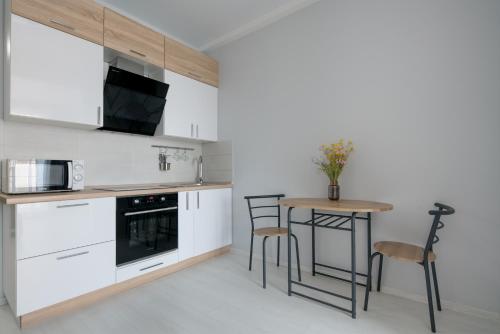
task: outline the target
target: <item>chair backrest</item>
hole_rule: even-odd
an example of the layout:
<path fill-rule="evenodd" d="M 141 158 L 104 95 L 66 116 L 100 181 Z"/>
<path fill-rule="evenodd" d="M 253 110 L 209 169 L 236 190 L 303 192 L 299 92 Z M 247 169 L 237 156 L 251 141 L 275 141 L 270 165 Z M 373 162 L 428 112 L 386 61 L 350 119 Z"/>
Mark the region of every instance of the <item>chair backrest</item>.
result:
<path fill-rule="evenodd" d="M 430 215 L 434 216 L 433 221 L 429 235 L 426 244 L 424 251 L 424 259 L 428 259 L 428 255 L 429 251 L 432 251 L 433 245 L 440 240 L 437 234 L 437 230 L 444 228 L 444 223 L 442 222 L 441 217 L 447 215 L 451 215 L 455 213 L 455 209 L 447 205 L 439 203 L 435 203 L 434 206 L 437 207 L 437 210 L 430 210 L 429 213 Z"/>
<path fill-rule="evenodd" d="M 278 201 L 286 195 L 282 194 L 275 194 L 273 195 L 264 195 L 248 196 L 244 196 L 244 199 L 247 200 L 252 228 L 252 233 L 255 228 L 255 220 L 265 218 L 277 218 L 278 226 L 280 228 L 281 220 L 280 207 Z M 256 215 L 256 210 L 265 208 L 277 208 L 277 215 L 271 214 Z M 273 204 L 265 205 L 260 205 L 252 206 L 252 200 L 267 200 L 265 199 L 273 200 Z"/>

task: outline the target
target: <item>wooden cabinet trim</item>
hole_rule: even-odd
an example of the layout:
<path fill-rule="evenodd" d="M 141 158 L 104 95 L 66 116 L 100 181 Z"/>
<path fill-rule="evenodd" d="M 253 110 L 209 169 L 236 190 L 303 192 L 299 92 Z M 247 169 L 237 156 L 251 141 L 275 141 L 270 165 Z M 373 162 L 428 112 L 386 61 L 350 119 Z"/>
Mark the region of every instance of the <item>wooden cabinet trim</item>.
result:
<path fill-rule="evenodd" d="M 77 1 L 71 0 L 53 0 L 49 1 L 37 0 L 11 0 L 11 12 L 15 14 L 40 23 L 100 45 L 103 45 L 104 7 L 91 0 L 81 0 Z"/>
<path fill-rule="evenodd" d="M 163 68 L 164 66 L 164 42 L 163 35 L 129 18 L 107 8 L 104 8 L 104 46 L 108 47 L 136 58 Z"/>

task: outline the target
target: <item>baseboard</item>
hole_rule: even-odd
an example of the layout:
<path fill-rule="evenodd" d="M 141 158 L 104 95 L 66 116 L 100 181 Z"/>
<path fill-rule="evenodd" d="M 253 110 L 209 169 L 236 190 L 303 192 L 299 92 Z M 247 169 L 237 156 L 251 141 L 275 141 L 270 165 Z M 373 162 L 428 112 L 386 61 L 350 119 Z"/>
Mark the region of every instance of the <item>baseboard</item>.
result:
<path fill-rule="evenodd" d="M 464 314 L 479 317 L 485 319 L 495 320 L 500 322 L 500 313 L 490 311 L 475 307 L 462 304 L 441 299 L 441 303 L 443 308 Z M 405 291 L 385 286 L 382 286 L 381 289 L 383 293 L 422 303 L 427 303 L 427 297 L 423 295 L 412 294 Z M 250 252 L 244 250 L 232 247 L 231 249 L 231 253 L 248 257 Z M 262 260 L 262 255 L 254 251 L 253 258 L 257 260 Z M 313 268 L 301 265 L 302 271 L 311 272 Z M 275 258 L 266 256 L 266 260 L 269 263 L 276 263 Z M 286 259 L 283 263 L 283 267 L 287 267 L 287 262 Z M 292 263 L 292 268 L 297 268 L 293 265 Z"/>
<path fill-rule="evenodd" d="M 464 314 L 482 318 L 485 319 L 500 321 L 500 313 L 489 311 L 475 307 L 441 299 L 441 303 L 443 308 L 447 309 Z M 410 300 L 425 303 L 427 303 L 427 297 L 423 295 L 409 293 L 405 291 L 385 286 L 381 286 L 381 291 L 384 293 L 399 297 Z"/>

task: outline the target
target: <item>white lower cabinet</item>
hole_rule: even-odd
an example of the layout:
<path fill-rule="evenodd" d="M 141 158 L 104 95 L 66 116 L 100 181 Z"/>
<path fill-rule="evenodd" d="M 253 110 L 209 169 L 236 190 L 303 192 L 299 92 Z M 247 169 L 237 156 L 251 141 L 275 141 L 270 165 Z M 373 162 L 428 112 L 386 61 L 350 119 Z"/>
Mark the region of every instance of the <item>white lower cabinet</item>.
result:
<path fill-rule="evenodd" d="M 16 315 L 19 316 L 56 303 L 111 285 L 115 283 L 115 241 L 79 248 L 17 261 L 17 306 Z"/>
<path fill-rule="evenodd" d="M 121 266 L 116 269 L 116 281 L 117 283 L 125 281 L 142 275 L 174 264 L 179 261 L 179 256 L 178 251 L 172 251 L 167 253 L 166 253 L 144 260 Z"/>
<path fill-rule="evenodd" d="M 232 188 L 219 189 L 195 191 L 179 193 L 179 259 L 183 260 L 193 256 L 197 256 L 228 245 L 232 243 Z"/>

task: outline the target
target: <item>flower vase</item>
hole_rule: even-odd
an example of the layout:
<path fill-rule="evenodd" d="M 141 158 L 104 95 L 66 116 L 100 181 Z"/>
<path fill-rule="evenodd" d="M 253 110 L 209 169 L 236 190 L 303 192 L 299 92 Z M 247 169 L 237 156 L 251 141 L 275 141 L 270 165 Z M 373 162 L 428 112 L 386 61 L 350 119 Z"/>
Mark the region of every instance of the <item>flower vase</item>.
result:
<path fill-rule="evenodd" d="M 328 198 L 335 201 L 339 200 L 340 196 L 340 186 L 337 184 L 330 184 L 328 187 Z"/>

